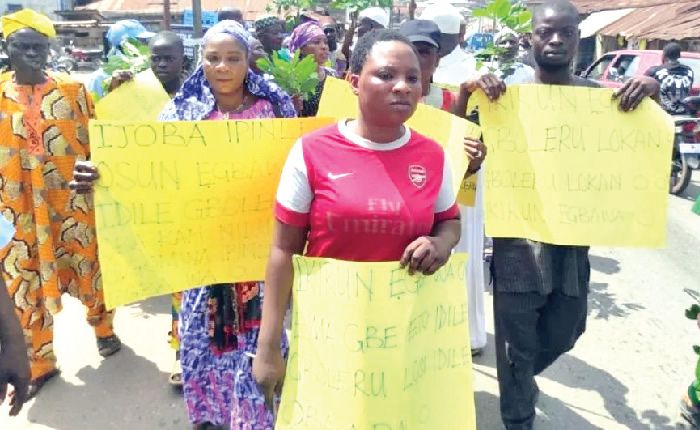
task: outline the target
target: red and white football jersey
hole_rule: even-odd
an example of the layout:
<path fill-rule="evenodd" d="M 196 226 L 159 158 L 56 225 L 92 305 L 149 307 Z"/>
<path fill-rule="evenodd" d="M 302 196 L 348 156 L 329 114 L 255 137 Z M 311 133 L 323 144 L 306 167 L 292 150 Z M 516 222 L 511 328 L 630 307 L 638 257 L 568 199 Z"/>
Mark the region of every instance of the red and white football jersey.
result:
<path fill-rule="evenodd" d="M 395 261 L 400 259 L 406 247 L 418 237 L 430 235 L 435 223 L 443 220 L 459 218 L 459 211 L 455 201 L 450 163 L 444 150 L 438 143 L 405 127 L 405 135 L 393 142 L 380 144 L 364 139 L 353 132 L 342 122 L 316 131 L 300 139 L 291 150 L 282 173 L 275 206 L 275 216 L 279 221 L 293 226 L 309 228 L 307 256 L 333 258 L 351 261 Z"/>

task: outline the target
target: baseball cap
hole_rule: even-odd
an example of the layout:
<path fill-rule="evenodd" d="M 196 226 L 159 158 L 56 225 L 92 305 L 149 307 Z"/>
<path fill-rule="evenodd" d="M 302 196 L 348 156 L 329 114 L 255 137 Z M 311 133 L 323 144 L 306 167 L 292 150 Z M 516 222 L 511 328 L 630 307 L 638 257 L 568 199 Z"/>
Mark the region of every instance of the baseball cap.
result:
<path fill-rule="evenodd" d="M 389 27 L 390 19 L 388 13 L 383 9 L 379 7 L 371 7 L 361 11 L 358 16 L 359 20 L 362 20 L 363 18 L 367 18 L 381 25 L 385 28 Z"/>
<path fill-rule="evenodd" d="M 411 20 L 405 22 L 401 25 L 399 30 L 402 35 L 409 39 L 412 43 L 419 42 L 427 43 L 439 49 L 440 47 L 440 29 L 434 22 L 426 20 Z"/>
<path fill-rule="evenodd" d="M 461 22 L 463 18 L 462 14 L 457 8 L 450 4 L 440 4 L 428 5 L 419 18 L 422 20 L 426 20 L 433 21 L 439 28 L 441 33 L 450 34 L 459 34 Z"/>
<path fill-rule="evenodd" d="M 127 38 L 149 39 L 155 35 L 155 33 L 147 30 L 141 23 L 136 20 L 131 19 L 127 20 L 121 20 L 112 25 L 108 31 L 106 37 L 111 46 L 120 46 Z"/>

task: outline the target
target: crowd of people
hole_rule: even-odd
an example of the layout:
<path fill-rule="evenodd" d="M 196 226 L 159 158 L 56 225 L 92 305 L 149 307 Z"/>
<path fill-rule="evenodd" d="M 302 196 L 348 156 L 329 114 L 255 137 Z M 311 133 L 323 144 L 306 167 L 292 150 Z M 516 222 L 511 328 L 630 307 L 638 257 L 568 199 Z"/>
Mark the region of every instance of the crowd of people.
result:
<path fill-rule="evenodd" d="M 177 35 L 168 31 L 152 34 L 136 22 L 115 23 L 107 36 L 117 56 L 122 42 L 130 37 L 148 39 L 152 69 L 171 98 L 160 116 L 160 121 L 188 121 L 300 117 L 316 115 L 326 76 L 345 77 L 357 97 L 358 115 L 302 137 L 289 153 L 276 196 L 272 244 L 265 279 L 197 287 L 173 296 L 171 335 L 177 363 L 168 382 L 183 387 L 184 405 L 194 429 L 220 428 L 266 430 L 273 427 L 288 347 L 284 326 L 293 277 L 292 257 L 295 253 L 353 261 L 397 261 L 410 272 L 430 275 L 444 265 L 453 251 L 474 255 L 466 269 L 472 354 L 480 354 L 487 342 L 484 306 L 484 231 L 482 166 L 487 150 L 481 141 L 465 138 L 465 151 L 471 162 L 465 176 L 478 175 L 475 207 L 459 207 L 451 179 L 454 174 L 442 146 L 404 125 L 421 102 L 466 118 L 469 98 L 479 89 L 496 101 L 510 85 L 524 83 L 579 86 L 597 86 L 570 73 L 579 38 L 577 9 L 565 0 L 553 0 L 538 7 L 533 16 L 532 55 L 535 68 L 516 63 L 501 76 L 477 71 L 476 61 L 459 47 L 464 18 L 450 5 L 430 5 L 417 20 L 408 21 L 392 31 L 385 10 L 370 7 L 357 15 L 357 40 L 352 27 L 339 49 L 337 24 L 330 18 L 306 17 L 293 31 L 283 51 L 283 22 L 269 15 L 256 20 L 252 34 L 243 26 L 240 11 L 231 8 L 220 11 L 220 21 L 202 37 L 198 66 L 191 73 L 183 74 L 184 44 Z M 46 70 L 48 40 L 56 34 L 50 19 L 36 12 L 25 10 L 1 18 L 13 71 L 0 76 L 0 198 L 2 214 L 14 228 L 0 252 L 5 289 L 0 287 L 0 401 L 5 397 L 8 383 L 14 386 L 12 415 L 58 373 L 52 346 L 54 315 L 61 310 L 61 295 L 67 293 L 82 300 L 101 355 L 108 358 L 122 346 L 112 327 L 113 312 L 106 311 L 97 253 L 92 188 L 100 173 L 91 163 L 87 121 L 94 117 L 93 100 L 84 85 Z M 518 238 L 494 239 L 492 265 L 498 379 L 503 422 L 508 430 L 532 430 L 539 391 L 534 377 L 572 348 L 585 328 L 590 267 L 587 247 L 559 246 Z M 254 65 L 254 59 L 298 52 L 315 59 L 320 80 L 314 95 L 301 101 L 290 96 Z M 348 220 L 376 217 L 417 226 L 400 232 L 331 228 L 326 221 L 328 212 Z M 660 85 L 651 77 L 632 78 L 616 95 L 623 111 L 633 110 L 645 97 L 656 96 Z M 91 88 L 103 88 L 103 79 L 110 79 L 107 93 L 133 77 L 128 74 L 95 74 Z M 495 38 L 507 51 L 502 61 L 512 62 L 514 35 L 504 30 Z M 422 165 L 428 182 L 418 187 L 404 174 L 411 165 Z M 341 181 L 309 172 L 334 172 L 361 172 Z M 393 203 L 384 212 L 364 199 L 381 199 Z"/>

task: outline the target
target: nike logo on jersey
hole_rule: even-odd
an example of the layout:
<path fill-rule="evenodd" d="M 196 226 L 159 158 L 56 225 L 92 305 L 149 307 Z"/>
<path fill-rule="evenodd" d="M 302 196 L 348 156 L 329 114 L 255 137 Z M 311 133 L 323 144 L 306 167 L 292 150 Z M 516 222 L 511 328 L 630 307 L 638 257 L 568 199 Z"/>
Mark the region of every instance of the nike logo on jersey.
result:
<path fill-rule="evenodd" d="M 334 180 L 338 179 L 352 175 L 352 173 L 334 174 L 333 174 L 329 172 L 328 175 L 329 179 Z"/>

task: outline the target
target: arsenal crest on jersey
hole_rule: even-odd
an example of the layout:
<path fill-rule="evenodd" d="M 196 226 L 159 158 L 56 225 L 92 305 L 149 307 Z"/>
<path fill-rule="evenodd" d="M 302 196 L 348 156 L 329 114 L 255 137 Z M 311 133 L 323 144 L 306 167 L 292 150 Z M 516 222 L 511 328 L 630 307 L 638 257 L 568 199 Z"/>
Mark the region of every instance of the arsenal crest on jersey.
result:
<path fill-rule="evenodd" d="M 424 166 L 417 165 L 411 165 L 408 170 L 409 178 L 414 186 L 415 186 L 419 189 L 421 189 L 426 185 L 427 181 L 427 172 Z"/>

